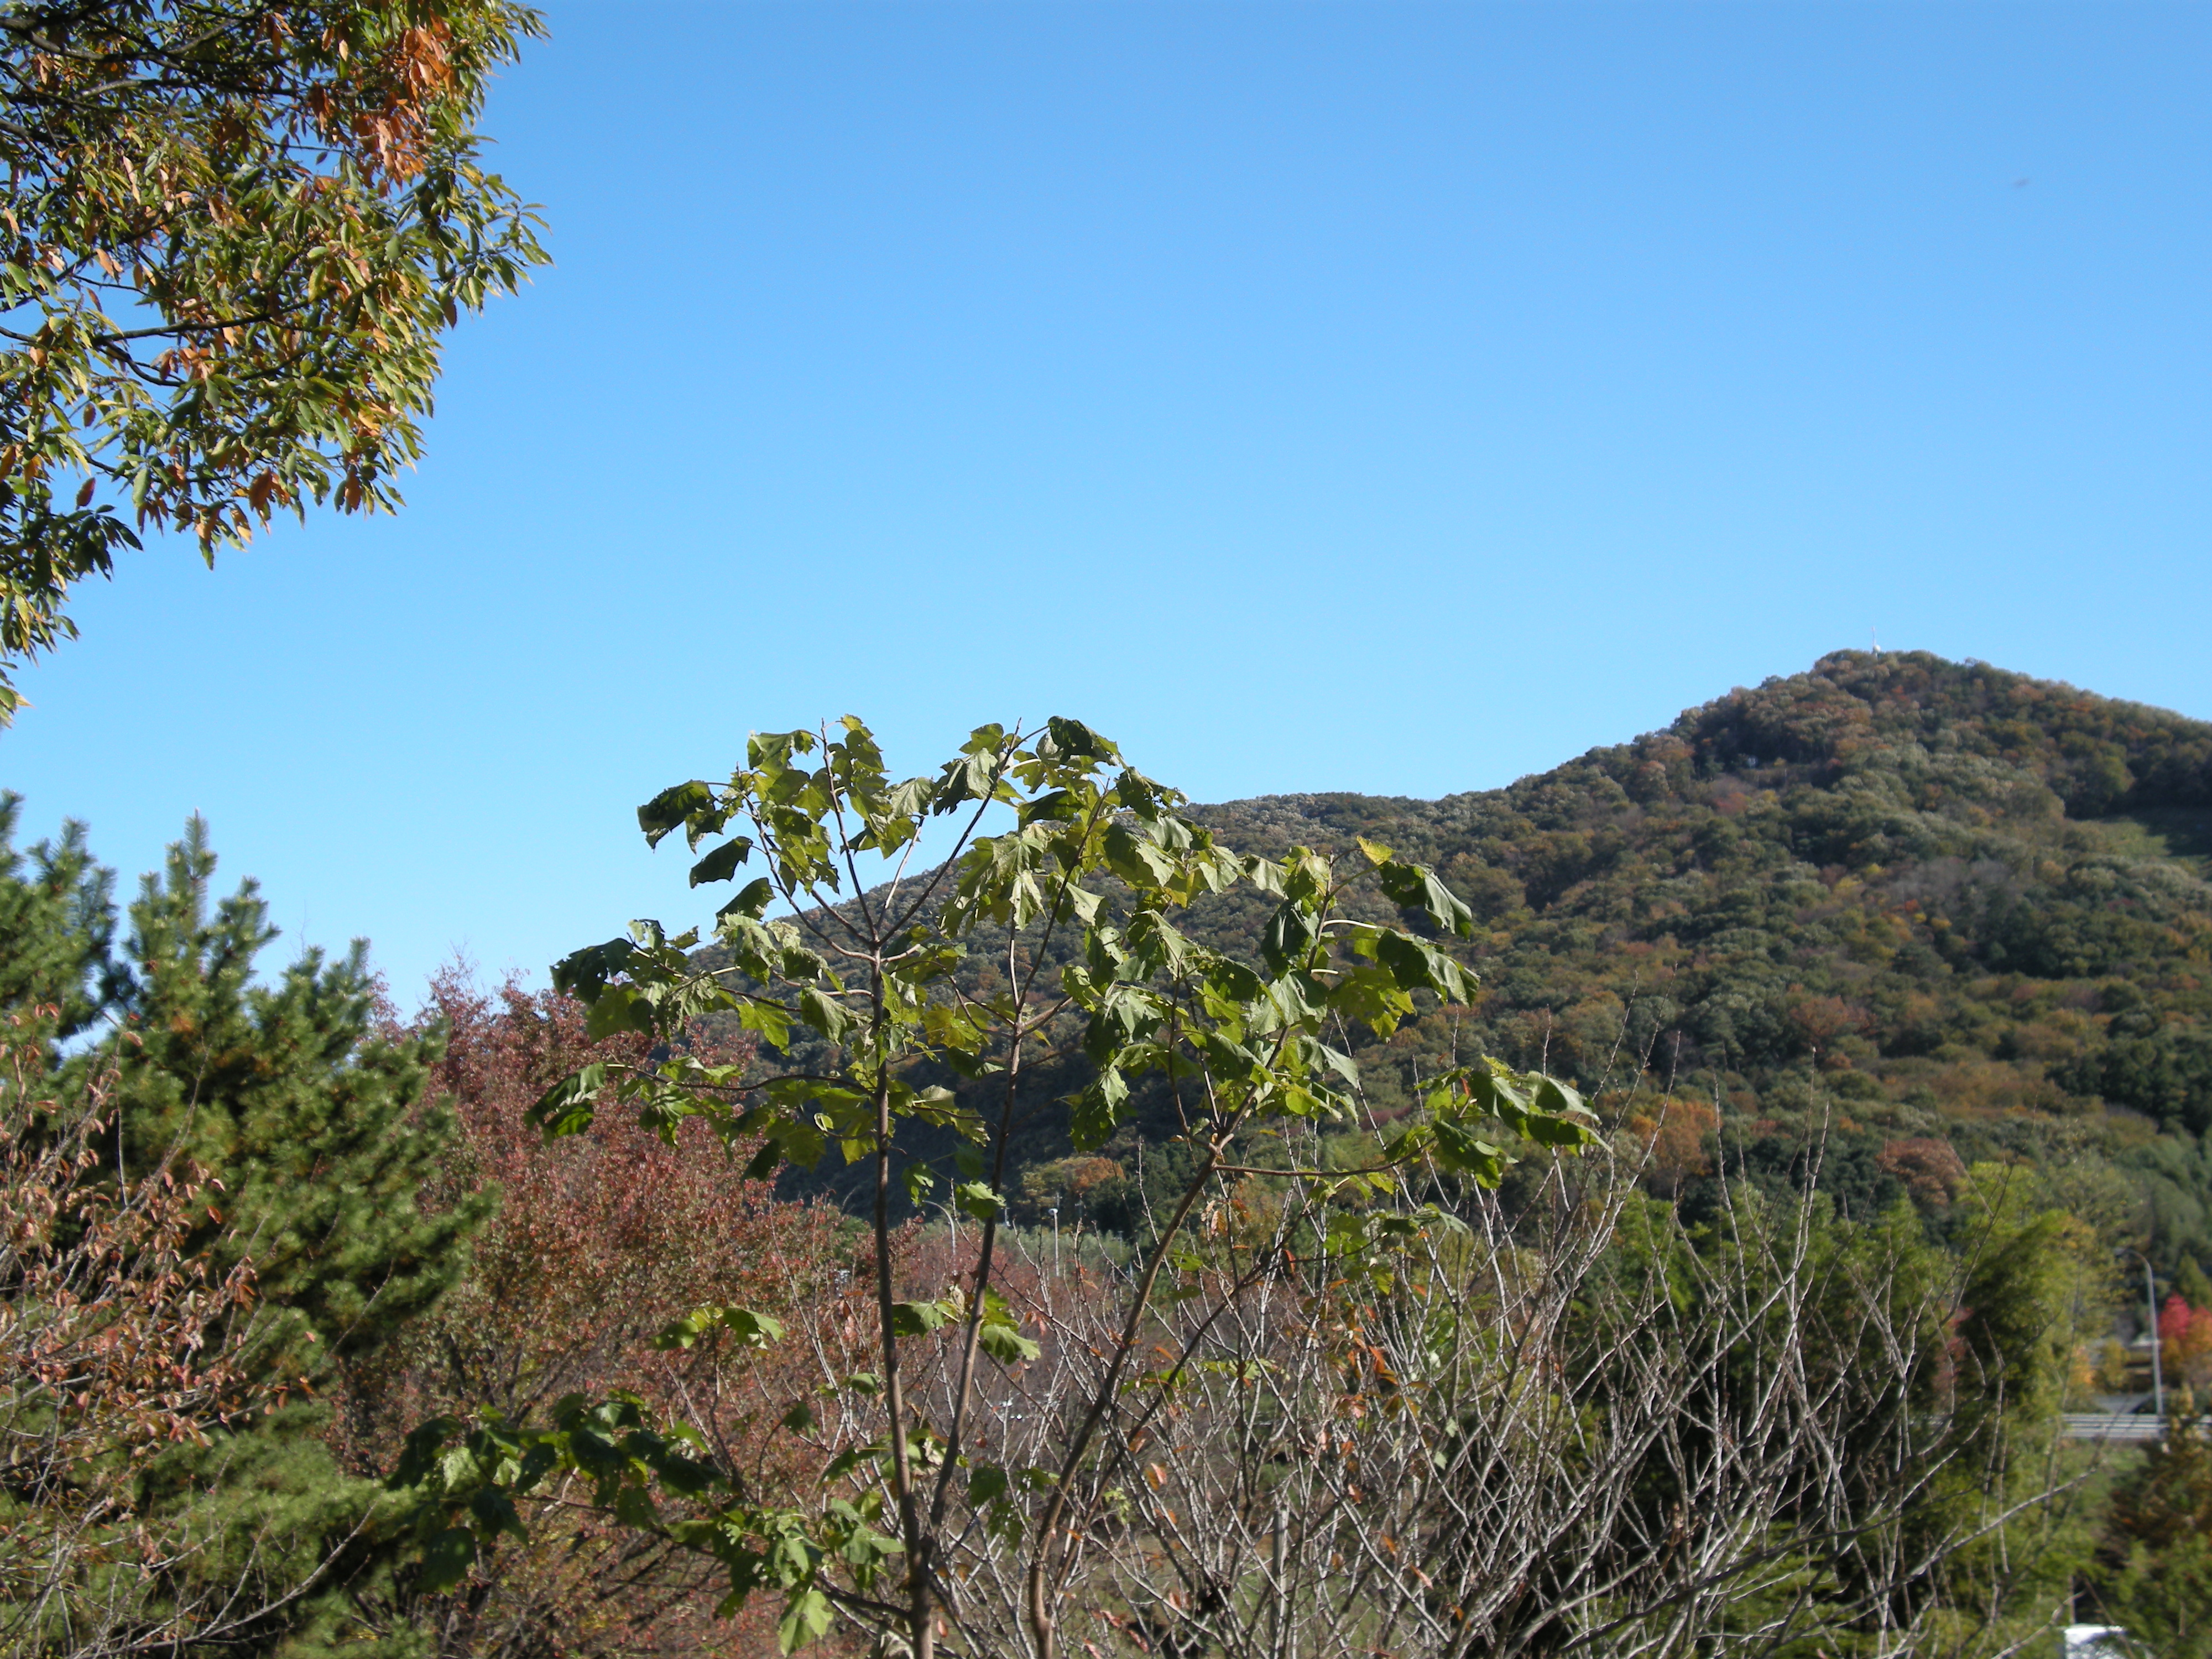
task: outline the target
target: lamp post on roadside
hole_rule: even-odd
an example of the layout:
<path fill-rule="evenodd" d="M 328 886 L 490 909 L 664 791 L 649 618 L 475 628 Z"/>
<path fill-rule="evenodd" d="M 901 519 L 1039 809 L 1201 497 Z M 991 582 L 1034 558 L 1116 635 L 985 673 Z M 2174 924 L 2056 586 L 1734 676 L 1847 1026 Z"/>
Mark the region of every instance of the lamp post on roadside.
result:
<path fill-rule="evenodd" d="M 2154 1414 L 2163 1431 L 2164 1423 L 2162 1370 L 2158 1312 L 2152 1264 L 2144 1253 L 2131 1247 L 2118 1247 L 2121 1253 L 2135 1256 L 2142 1264 L 2145 1278 L 2154 1391 L 2153 1397 Z"/>

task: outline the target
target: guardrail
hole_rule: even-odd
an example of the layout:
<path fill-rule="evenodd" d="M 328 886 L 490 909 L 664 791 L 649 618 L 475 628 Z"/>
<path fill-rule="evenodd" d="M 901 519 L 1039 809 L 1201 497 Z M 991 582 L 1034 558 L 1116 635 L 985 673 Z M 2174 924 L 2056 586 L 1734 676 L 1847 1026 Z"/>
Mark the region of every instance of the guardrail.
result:
<path fill-rule="evenodd" d="M 2157 1416 L 2133 1413 L 2065 1413 L 2063 1419 L 2064 1437 L 2070 1439 L 2135 1442 L 2153 1442 L 2165 1437 L 2168 1419 Z"/>

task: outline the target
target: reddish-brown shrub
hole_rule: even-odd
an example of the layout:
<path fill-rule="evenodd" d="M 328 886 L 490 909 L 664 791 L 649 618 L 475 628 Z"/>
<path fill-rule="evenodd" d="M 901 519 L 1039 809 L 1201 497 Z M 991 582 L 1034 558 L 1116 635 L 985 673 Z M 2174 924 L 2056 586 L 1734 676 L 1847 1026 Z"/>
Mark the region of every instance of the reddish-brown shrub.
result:
<path fill-rule="evenodd" d="M 1650 1182 L 1663 1195 L 1671 1195 L 1690 1177 L 1711 1173 L 1712 1165 L 1706 1142 L 1718 1127 L 1718 1112 L 1712 1103 L 1691 1098 L 1669 1097 L 1630 1118 L 1628 1127 L 1650 1151 Z"/>
<path fill-rule="evenodd" d="M 204 1584 L 198 1594 L 174 1587 L 205 1546 L 185 1515 L 143 1506 L 139 1478 L 150 1460 L 180 1442 L 205 1445 L 211 1432 L 274 1401 L 283 1387 L 255 1380 L 266 1358 L 251 1267 L 219 1267 L 188 1249 L 192 1234 L 227 1200 L 206 1170 L 176 1158 L 136 1178 L 118 1178 L 100 1154 L 114 1133 L 113 1070 L 97 1066 L 68 1079 L 57 1074 L 50 1035 L 58 1009 L 10 1012 L 0 1031 L 0 1650 L 76 1657 L 159 1650 L 186 1632 L 220 1645 L 250 1632 L 266 1605 L 250 1586 Z"/>
<path fill-rule="evenodd" d="M 1876 1157 L 1877 1168 L 1901 1181 L 1916 1202 L 1924 1206 L 1945 1206 L 1952 1203 L 1968 1171 L 1948 1141 L 1928 1137 L 1911 1137 L 1888 1141 Z"/>
<path fill-rule="evenodd" d="M 653 1340 L 672 1321 L 703 1304 L 741 1305 L 785 1317 L 836 1297 L 838 1270 L 852 1266 L 844 1218 L 828 1206 L 778 1201 L 765 1183 L 744 1178 L 750 1145 L 724 1156 L 696 1124 L 670 1144 L 609 1109 L 587 1135 L 547 1143 L 526 1115 L 544 1091 L 593 1059 L 641 1057 L 644 1040 L 630 1034 L 594 1043 L 574 1001 L 508 981 L 488 993 L 457 968 L 435 979 L 422 1018 L 443 1023 L 449 1036 L 433 1087 L 451 1097 L 463 1133 L 433 1202 L 493 1188 L 501 1206 L 477 1241 L 473 1268 L 381 1376 L 361 1379 L 348 1420 L 356 1460 L 388 1468 L 407 1429 L 438 1413 L 543 1413 L 562 1395 L 627 1390 L 702 1429 L 732 1472 L 759 1489 L 814 1479 L 803 1443 L 766 1430 L 817 1384 L 801 1341 L 757 1355 L 706 1346 L 663 1352 Z M 529 1547 L 504 1545 L 480 1566 L 475 1583 L 427 1609 L 446 1654 L 531 1652 L 608 1659 L 706 1651 L 738 1656 L 774 1650 L 774 1607 L 763 1601 L 729 1622 L 711 1616 L 722 1593 L 711 1566 L 610 1524 L 559 1492 L 540 1500 Z M 702 1055 L 720 1064 L 744 1057 L 725 1045 L 714 1052 Z"/>
<path fill-rule="evenodd" d="M 2159 1312 L 2159 1335 L 2167 1383 L 2185 1383 L 2203 1399 L 2212 1393 L 2212 1307 L 2192 1309 L 2179 1293 L 2171 1294 Z"/>

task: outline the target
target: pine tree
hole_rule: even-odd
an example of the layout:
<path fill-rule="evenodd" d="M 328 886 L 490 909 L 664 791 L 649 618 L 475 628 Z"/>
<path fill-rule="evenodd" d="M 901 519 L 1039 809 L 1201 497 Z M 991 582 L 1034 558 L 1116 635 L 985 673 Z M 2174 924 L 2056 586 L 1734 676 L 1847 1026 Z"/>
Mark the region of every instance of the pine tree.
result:
<path fill-rule="evenodd" d="M 64 1041 L 86 1030 L 100 1016 L 117 989 L 108 954 L 113 934 L 112 877 L 90 857 L 82 823 L 65 823 L 59 844 L 42 842 L 22 853 L 15 848 L 21 797 L 0 791 L 0 1009 Z"/>
<path fill-rule="evenodd" d="M 466 1240 L 486 1212 L 481 1201 L 423 1214 L 416 1200 L 456 1132 L 450 1110 L 422 1098 L 441 1047 L 436 1036 L 386 1033 L 362 942 L 337 963 L 310 949 L 271 986 L 252 982 L 254 961 L 276 934 L 253 882 L 210 906 L 215 860 L 198 818 L 170 851 L 163 877 L 148 876 L 131 911 L 130 965 L 117 1001 L 125 1024 L 112 1051 L 121 1068 L 119 1155 L 127 1167 L 145 1168 L 181 1148 L 217 1171 L 232 1197 L 228 1214 L 210 1223 L 209 1249 L 250 1254 L 264 1297 L 301 1313 L 329 1364 L 343 1364 L 370 1352 L 443 1293 L 466 1266 Z M 307 1376 L 320 1380 L 323 1366 L 302 1361 Z"/>
<path fill-rule="evenodd" d="M 422 1098 L 439 1038 L 391 1030 L 361 945 L 336 962 L 310 950 L 272 982 L 256 982 L 253 967 L 276 934 L 254 884 L 211 902 L 216 860 L 197 818 L 130 908 L 128 938 L 118 953 L 112 878 L 92 861 L 79 825 L 21 855 L 11 846 L 16 805 L 0 799 L 0 1013 L 36 1024 L 48 1040 L 53 1085 L 65 1101 L 101 1078 L 108 1103 L 103 1161 L 118 1182 L 203 1165 L 220 1192 L 185 1247 L 218 1272 L 250 1261 L 260 1307 L 252 1352 L 266 1405 L 249 1421 L 206 1425 L 205 1443 L 180 1443 L 146 1463 L 137 1501 L 149 1535 L 190 1541 L 146 1595 L 142 1634 L 179 1620 L 227 1628 L 218 1643 L 160 1642 L 172 1654 L 396 1656 L 422 1651 L 426 1638 L 406 1626 L 391 1566 L 408 1521 L 368 1469 L 349 1467 L 343 1412 L 349 1381 L 459 1277 L 490 1198 L 471 1198 L 427 1214 L 416 1201 L 456 1133 L 450 1111 Z"/>

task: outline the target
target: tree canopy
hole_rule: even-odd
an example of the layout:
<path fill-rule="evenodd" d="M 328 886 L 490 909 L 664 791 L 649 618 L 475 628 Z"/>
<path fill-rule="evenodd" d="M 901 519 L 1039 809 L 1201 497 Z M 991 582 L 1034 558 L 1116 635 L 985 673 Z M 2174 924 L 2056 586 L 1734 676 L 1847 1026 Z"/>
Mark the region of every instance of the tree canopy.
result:
<path fill-rule="evenodd" d="M 446 329 L 544 260 L 529 209 L 479 164 L 483 141 L 475 128 L 492 74 L 542 28 L 536 12 L 507 0 L 49 0 L 0 6 L 0 720 L 18 705 L 12 670 L 75 631 L 64 609 L 72 583 L 112 567 L 149 527 L 191 534 L 207 560 L 286 510 L 328 502 L 349 514 L 396 507 L 395 473 L 419 455 Z"/>

